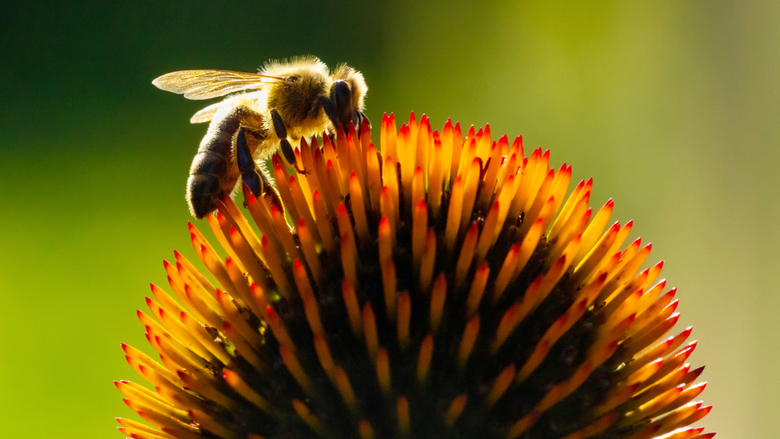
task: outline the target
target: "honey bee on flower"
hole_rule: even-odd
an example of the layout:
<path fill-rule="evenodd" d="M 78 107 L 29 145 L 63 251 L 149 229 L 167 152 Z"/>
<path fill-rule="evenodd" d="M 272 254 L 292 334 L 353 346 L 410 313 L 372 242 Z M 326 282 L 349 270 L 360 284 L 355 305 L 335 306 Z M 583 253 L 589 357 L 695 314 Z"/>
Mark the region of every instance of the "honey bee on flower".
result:
<path fill-rule="evenodd" d="M 247 73 L 219 70 L 188 70 L 172 72 L 156 78 L 153 83 L 158 88 L 180 94 L 189 99 L 206 99 L 230 95 L 222 101 L 202 109 L 191 118 L 192 123 L 211 122 L 191 166 L 186 195 L 192 215 L 199 219 L 217 209 L 217 202 L 224 194 L 232 194 L 240 176 L 256 196 L 264 196 L 281 208 L 278 195 L 265 172 L 255 161 L 261 161 L 280 149 L 291 166 L 296 164 L 296 158 L 288 139 L 296 140 L 326 131 L 334 132 L 338 129 L 347 129 L 350 123 L 358 125 L 365 117 L 362 112 L 367 86 L 361 73 L 345 64 L 340 65 L 331 73 L 326 65 L 315 57 L 305 56 L 285 60 L 268 62 L 259 73 Z"/>

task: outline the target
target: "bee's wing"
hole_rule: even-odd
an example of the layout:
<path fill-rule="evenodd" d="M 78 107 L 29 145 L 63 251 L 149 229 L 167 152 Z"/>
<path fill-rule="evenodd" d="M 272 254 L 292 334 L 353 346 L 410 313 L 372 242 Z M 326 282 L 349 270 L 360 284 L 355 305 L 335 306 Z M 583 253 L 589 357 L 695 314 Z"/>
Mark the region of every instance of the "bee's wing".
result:
<path fill-rule="evenodd" d="M 190 120 L 190 123 L 194 124 L 207 122 L 211 121 L 218 108 L 224 103 L 221 101 L 214 104 L 208 106 L 200 110 L 193 115 Z"/>
<path fill-rule="evenodd" d="M 237 92 L 262 88 L 265 84 L 281 81 L 283 77 L 219 70 L 187 70 L 168 73 L 157 78 L 152 82 L 155 86 L 163 90 L 179 94 L 183 94 L 185 98 L 198 100 L 218 97 Z"/>

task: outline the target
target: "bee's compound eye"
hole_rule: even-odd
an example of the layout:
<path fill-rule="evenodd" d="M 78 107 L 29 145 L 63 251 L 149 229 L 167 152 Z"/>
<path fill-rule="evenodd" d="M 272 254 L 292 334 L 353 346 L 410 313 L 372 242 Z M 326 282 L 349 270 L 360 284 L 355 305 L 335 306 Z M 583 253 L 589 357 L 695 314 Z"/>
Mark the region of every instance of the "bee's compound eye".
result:
<path fill-rule="evenodd" d="M 300 76 L 298 75 L 291 75 L 287 78 L 289 82 L 296 83 L 300 81 Z"/>

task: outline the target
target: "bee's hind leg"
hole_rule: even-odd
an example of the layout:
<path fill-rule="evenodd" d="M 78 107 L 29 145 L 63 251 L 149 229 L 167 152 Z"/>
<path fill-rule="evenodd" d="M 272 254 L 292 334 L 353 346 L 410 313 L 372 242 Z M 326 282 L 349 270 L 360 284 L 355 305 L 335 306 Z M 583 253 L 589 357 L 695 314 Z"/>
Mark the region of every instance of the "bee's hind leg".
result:
<path fill-rule="evenodd" d="M 289 164 L 293 166 L 298 173 L 304 174 L 308 173 L 304 170 L 300 169 L 297 165 L 294 150 L 288 140 L 288 134 L 286 128 L 282 119 L 278 112 L 275 108 L 270 109 L 274 130 L 277 136 L 280 140 L 280 148 L 284 157 Z"/>
<path fill-rule="evenodd" d="M 257 197 L 263 197 L 274 205 L 280 210 L 282 210 L 282 203 L 276 190 L 254 160 L 248 146 L 246 137 L 245 128 L 241 127 L 238 132 L 236 142 L 236 158 L 243 184 L 247 185 L 252 192 Z"/>

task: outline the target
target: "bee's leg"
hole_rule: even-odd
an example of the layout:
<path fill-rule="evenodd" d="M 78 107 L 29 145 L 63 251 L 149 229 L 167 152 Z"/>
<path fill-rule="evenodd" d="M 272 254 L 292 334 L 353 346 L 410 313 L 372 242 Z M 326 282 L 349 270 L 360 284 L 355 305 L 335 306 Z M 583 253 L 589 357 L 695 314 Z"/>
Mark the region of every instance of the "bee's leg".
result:
<path fill-rule="evenodd" d="M 293 166 L 298 173 L 306 174 L 306 171 L 298 168 L 295 155 L 294 150 L 288 140 L 288 134 L 286 128 L 282 119 L 278 112 L 274 107 L 270 111 L 275 132 L 280 141 L 280 148 L 284 157 L 289 164 Z"/>
<path fill-rule="evenodd" d="M 371 125 L 370 121 L 364 113 L 360 111 L 355 112 L 357 128 L 358 135 L 361 135 L 361 131 L 365 123 L 370 130 Z"/>
<path fill-rule="evenodd" d="M 264 197 L 279 209 L 282 210 L 282 203 L 275 189 L 266 176 L 259 168 L 252 156 L 246 139 L 245 128 L 241 127 L 238 132 L 236 142 L 236 157 L 239 170 L 241 173 L 242 180 L 249 188 L 256 197 Z"/>
<path fill-rule="evenodd" d="M 337 130 L 339 126 L 339 121 L 335 106 L 328 96 L 319 96 L 319 104 L 324 110 L 327 116 L 330 120 L 335 130 Z"/>

